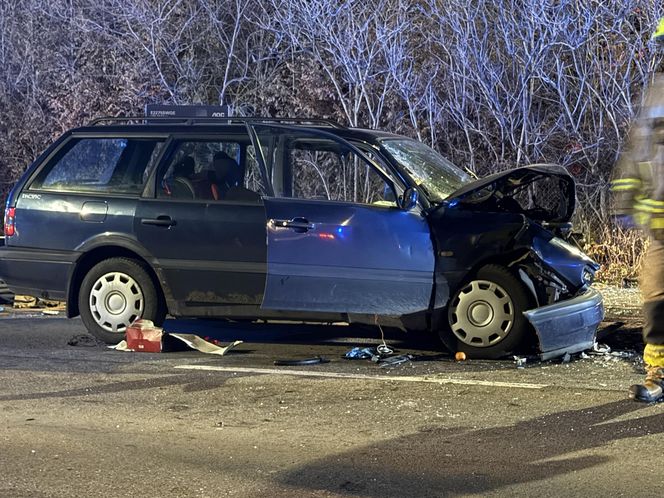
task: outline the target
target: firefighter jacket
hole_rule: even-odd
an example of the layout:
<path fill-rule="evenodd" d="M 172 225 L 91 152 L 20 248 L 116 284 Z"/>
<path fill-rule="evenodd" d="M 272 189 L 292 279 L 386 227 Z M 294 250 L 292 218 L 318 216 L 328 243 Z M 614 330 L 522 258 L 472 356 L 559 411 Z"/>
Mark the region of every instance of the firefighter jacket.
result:
<path fill-rule="evenodd" d="M 631 215 L 636 223 L 645 228 L 658 240 L 664 240 L 664 73 L 658 73 L 647 95 L 643 106 L 630 132 L 627 145 L 618 162 L 611 185 L 614 199 L 613 215 Z"/>

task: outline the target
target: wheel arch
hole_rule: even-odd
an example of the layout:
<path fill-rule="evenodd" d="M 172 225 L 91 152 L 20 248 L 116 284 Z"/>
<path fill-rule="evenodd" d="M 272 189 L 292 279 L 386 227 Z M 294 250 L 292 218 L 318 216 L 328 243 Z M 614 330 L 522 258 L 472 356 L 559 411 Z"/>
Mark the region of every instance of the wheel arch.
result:
<path fill-rule="evenodd" d="M 101 245 L 90 249 L 83 254 L 77 261 L 70 276 L 67 291 L 67 317 L 71 318 L 79 315 L 80 311 L 78 305 L 78 300 L 81 284 L 86 274 L 97 264 L 104 260 L 116 257 L 123 257 L 140 262 L 143 266 L 152 280 L 159 297 L 163 304 L 167 307 L 166 293 L 158 276 L 156 271 L 146 258 L 142 256 L 136 251 L 121 245 Z"/>

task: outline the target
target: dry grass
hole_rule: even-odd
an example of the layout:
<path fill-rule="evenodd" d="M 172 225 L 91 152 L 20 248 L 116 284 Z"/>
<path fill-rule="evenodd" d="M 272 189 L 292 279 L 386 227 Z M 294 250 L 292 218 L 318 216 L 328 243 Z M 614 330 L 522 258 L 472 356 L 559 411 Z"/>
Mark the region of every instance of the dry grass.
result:
<path fill-rule="evenodd" d="M 589 256 L 602 265 L 600 270 L 597 274 L 597 281 L 625 286 L 637 281 L 649 241 L 640 230 L 624 230 L 619 228 L 607 227 L 595 234 L 594 239 L 585 245 L 584 250 Z"/>

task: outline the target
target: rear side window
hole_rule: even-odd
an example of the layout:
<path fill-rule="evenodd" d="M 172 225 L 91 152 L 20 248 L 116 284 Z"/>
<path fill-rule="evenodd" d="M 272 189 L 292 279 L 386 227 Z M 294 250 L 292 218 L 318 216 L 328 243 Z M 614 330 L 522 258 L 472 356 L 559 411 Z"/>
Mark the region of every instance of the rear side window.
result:
<path fill-rule="evenodd" d="M 105 138 L 82 138 L 72 140 L 50 161 L 30 187 L 32 189 L 71 192 L 96 192 L 126 194 L 141 194 L 149 170 L 155 162 L 163 144 L 163 139 Z"/>

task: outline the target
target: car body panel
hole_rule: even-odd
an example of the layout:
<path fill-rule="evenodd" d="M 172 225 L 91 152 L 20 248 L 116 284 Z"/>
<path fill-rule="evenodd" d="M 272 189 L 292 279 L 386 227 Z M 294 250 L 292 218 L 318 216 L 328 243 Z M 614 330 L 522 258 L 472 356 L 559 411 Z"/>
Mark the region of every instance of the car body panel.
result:
<path fill-rule="evenodd" d="M 426 220 L 416 211 L 405 211 L 395 208 L 337 202 L 273 198 L 265 200 L 268 223 L 268 275 L 262 308 L 274 309 L 325 311 L 389 315 L 401 315 L 429 309 L 432 291 L 434 262 L 431 238 Z M 311 229 L 282 227 L 278 221 L 300 219 L 310 224 Z"/>
<path fill-rule="evenodd" d="M 134 228 L 137 239 L 154 258 L 154 266 L 161 270 L 180 312 L 184 313 L 187 307 L 234 305 L 260 305 L 265 284 L 266 259 L 265 209 L 259 204 L 188 202 L 176 202 L 168 200 L 152 199 L 140 201 L 135 219 Z M 161 217 L 169 217 L 175 224 L 169 227 L 145 224 L 146 220 L 157 219 Z"/>
<path fill-rule="evenodd" d="M 604 317 L 604 311 L 601 294 L 594 289 L 589 289 L 574 298 L 523 312 L 533 326 L 537 335 L 541 360 L 545 360 L 560 356 L 566 353 L 577 353 L 593 347 L 597 328 Z"/>

